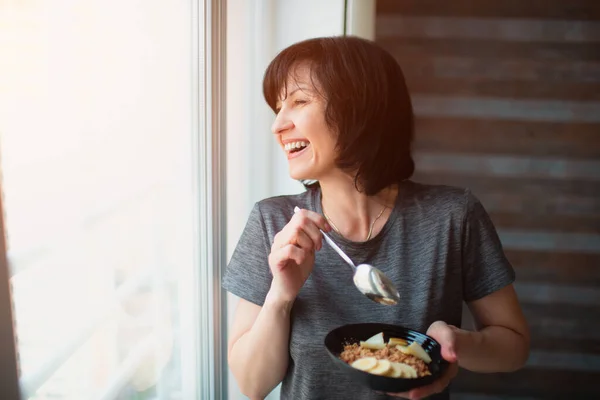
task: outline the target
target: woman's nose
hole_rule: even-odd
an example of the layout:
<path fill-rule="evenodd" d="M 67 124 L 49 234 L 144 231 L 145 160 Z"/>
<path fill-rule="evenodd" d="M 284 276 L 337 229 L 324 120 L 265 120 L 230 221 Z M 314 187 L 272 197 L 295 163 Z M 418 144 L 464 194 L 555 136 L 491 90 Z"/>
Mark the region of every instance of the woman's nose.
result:
<path fill-rule="evenodd" d="M 285 113 L 281 112 L 280 112 L 273 123 L 271 129 L 273 134 L 281 134 L 292 128 L 294 126 L 292 121 L 288 118 L 287 118 Z"/>

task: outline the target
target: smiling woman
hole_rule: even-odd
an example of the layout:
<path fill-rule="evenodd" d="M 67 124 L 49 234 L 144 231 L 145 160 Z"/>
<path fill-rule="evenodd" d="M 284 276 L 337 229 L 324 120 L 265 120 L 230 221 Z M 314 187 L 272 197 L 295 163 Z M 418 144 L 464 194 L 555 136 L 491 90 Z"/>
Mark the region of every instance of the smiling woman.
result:
<path fill-rule="evenodd" d="M 272 107 L 278 116 L 272 126 L 272 131 L 277 137 L 278 142 L 287 154 L 290 176 L 297 180 L 309 180 L 332 168 L 335 157 L 334 150 L 336 137 L 335 133 L 325 120 L 324 115 L 326 99 L 314 85 L 308 65 L 299 65 L 293 72 L 280 90 L 279 98 Z"/>
<path fill-rule="evenodd" d="M 420 184 L 409 179 L 415 169 L 412 157 L 413 119 L 411 102 L 401 69 L 391 55 L 370 41 L 352 37 L 324 37 L 299 42 L 281 51 L 267 68 L 262 86 L 265 99 L 276 115 L 272 128 L 277 143 L 286 154 L 291 178 L 312 182 L 302 194 L 267 198 L 255 204 L 223 278 L 223 287 L 240 297 L 228 343 L 230 367 L 243 393 L 252 398 L 262 398 L 281 382 L 281 398 L 382 399 L 386 396 L 355 380 L 333 365 L 322 345 L 328 331 L 352 323 L 379 322 L 426 333 L 441 345 L 441 356 L 450 364 L 438 379 L 396 396 L 423 397 L 439 393 L 439 400 L 450 397 L 446 388 L 460 366 L 476 372 L 512 371 L 523 366 L 528 353 L 528 329 L 512 286 L 516 274 L 507 260 L 491 220 L 479 200 L 466 188 Z M 323 246 L 321 231 L 330 232 L 341 249 L 356 263 L 381 266 L 382 271 L 398 289 L 401 301 L 395 306 L 382 306 L 366 298 L 355 288 L 348 270 L 340 267 L 340 257 L 328 246 Z M 464 302 L 470 307 L 479 324 L 477 333 L 459 329 Z"/>
<path fill-rule="evenodd" d="M 400 67 L 388 53 L 357 38 L 349 38 L 344 41 L 333 38 L 305 41 L 302 46 L 293 46 L 283 50 L 268 67 L 263 84 L 263 91 L 266 101 L 277 116 L 272 128 L 282 144 L 302 138 L 313 144 L 311 165 L 317 170 L 297 171 L 298 163 L 289 164 L 291 177 L 298 180 L 320 180 L 313 174 L 320 174 L 321 169 L 328 170 L 334 165 L 354 176 L 356 185 L 368 195 L 373 195 L 391 183 L 401 182 L 411 176 L 414 170 L 414 164 L 410 152 L 413 130 L 413 116 L 411 103 Z M 361 59 L 378 60 L 371 63 L 360 63 Z M 296 128 L 294 135 L 290 135 L 292 126 Z M 383 159 L 388 165 L 381 165 Z"/>

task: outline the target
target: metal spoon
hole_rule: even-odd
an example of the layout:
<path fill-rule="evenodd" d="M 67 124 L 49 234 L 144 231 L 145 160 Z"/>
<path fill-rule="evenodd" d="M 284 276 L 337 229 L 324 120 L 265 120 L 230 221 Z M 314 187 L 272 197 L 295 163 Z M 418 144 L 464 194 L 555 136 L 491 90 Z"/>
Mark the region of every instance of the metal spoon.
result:
<path fill-rule="evenodd" d="M 352 261 L 337 245 L 325 232 L 320 229 L 321 233 L 329 245 L 350 265 L 354 272 L 353 279 L 355 286 L 366 296 L 370 299 L 378 303 L 386 305 L 394 305 L 398 303 L 400 295 L 394 285 L 386 275 L 378 269 L 368 264 L 361 264 L 357 267 Z M 299 208 L 295 207 L 294 211 L 298 212 Z"/>

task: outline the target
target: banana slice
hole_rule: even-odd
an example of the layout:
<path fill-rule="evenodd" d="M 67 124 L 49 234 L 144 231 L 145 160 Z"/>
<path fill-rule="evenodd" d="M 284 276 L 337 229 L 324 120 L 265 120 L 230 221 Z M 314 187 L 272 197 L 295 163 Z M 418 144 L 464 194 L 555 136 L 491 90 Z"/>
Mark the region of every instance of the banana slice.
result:
<path fill-rule="evenodd" d="M 383 359 L 379 360 L 378 359 L 377 366 L 374 368 L 369 370 L 368 372 L 369 372 L 376 375 L 385 375 L 390 371 L 392 367 L 390 361 Z"/>
<path fill-rule="evenodd" d="M 394 378 L 401 378 L 402 376 L 402 370 L 399 366 L 400 363 L 396 362 L 391 362 L 391 367 L 392 367 L 388 373 L 387 372 L 387 376 Z"/>
<path fill-rule="evenodd" d="M 405 346 L 409 343 L 406 340 L 398 338 L 390 338 L 388 341 L 388 345 L 391 346 L 400 345 Z"/>
<path fill-rule="evenodd" d="M 352 363 L 351 366 L 357 369 L 364 371 L 369 371 L 374 368 L 378 365 L 378 361 L 376 358 L 372 357 L 366 357 L 357 360 Z"/>
<path fill-rule="evenodd" d="M 401 377 L 404 378 L 409 378 L 409 379 L 418 377 L 417 371 L 411 366 L 403 363 L 394 363 L 394 367 L 399 369 L 401 373 Z"/>
<path fill-rule="evenodd" d="M 418 358 L 422 359 L 425 363 L 429 363 L 431 362 L 431 358 L 430 357 L 420 345 L 416 342 L 412 342 L 407 348 L 410 353 L 411 354 Z"/>
<path fill-rule="evenodd" d="M 385 343 L 371 343 L 367 341 L 360 341 L 360 347 L 375 350 L 380 350 L 384 348 L 385 348 Z"/>

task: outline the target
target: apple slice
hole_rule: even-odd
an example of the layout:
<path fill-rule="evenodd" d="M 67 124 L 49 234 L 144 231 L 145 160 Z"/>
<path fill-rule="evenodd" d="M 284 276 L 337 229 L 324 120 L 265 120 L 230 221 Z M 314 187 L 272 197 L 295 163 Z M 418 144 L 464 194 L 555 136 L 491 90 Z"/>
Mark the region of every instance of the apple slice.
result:
<path fill-rule="evenodd" d="M 385 348 L 385 344 L 383 335 L 383 331 L 371 337 L 365 341 L 361 341 L 360 344 L 361 347 L 375 350 L 379 350 Z"/>
<path fill-rule="evenodd" d="M 386 347 L 385 343 L 370 343 L 361 341 L 360 343 L 360 347 L 375 350 L 380 350 Z"/>
<path fill-rule="evenodd" d="M 385 343 L 384 340 L 383 332 L 381 332 L 375 335 L 374 335 L 365 341 L 367 343 L 379 344 L 383 344 Z"/>
<path fill-rule="evenodd" d="M 397 345 L 396 348 L 397 349 L 402 353 L 408 355 L 412 355 L 411 351 L 409 350 L 407 346 L 399 345 Z"/>
<path fill-rule="evenodd" d="M 425 363 L 429 363 L 432 361 L 430 357 L 421 346 L 417 342 L 413 342 L 406 348 L 411 352 L 409 353 L 413 355 L 416 357 L 422 359 Z"/>
<path fill-rule="evenodd" d="M 408 342 L 406 340 L 398 338 L 390 338 L 388 341 L 388 346 L 392 346 L 399 345 L 404 346 L 408 345 Z"/>

